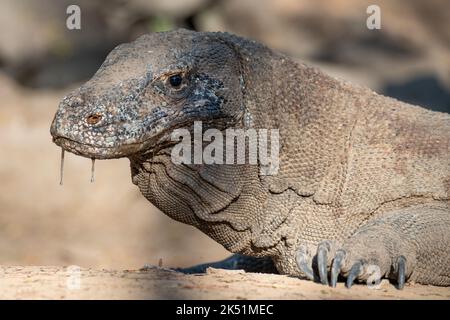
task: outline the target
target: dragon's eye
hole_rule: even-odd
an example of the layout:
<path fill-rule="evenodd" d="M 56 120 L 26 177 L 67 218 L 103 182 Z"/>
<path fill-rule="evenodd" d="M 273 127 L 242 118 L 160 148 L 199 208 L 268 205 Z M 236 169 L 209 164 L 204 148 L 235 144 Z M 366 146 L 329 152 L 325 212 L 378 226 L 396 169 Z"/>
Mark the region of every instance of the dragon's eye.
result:
<path fill-rule="evenodd" d="M 169 77 L 169 82 L 172 87 L 177 88 L 182 84 L 183 78 L 181 74 L 175 74 Z"/>

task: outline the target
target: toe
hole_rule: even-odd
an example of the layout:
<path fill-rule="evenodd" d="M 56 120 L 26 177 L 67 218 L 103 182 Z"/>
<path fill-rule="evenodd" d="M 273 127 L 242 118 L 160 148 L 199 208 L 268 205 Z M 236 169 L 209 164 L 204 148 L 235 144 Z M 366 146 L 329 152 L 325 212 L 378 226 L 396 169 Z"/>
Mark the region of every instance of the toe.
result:
<path fill-rule="evenodd" d="M 314 281 L 314 274 L 309 262 L 309 257 L 305 251 L 300 249 L 297 253 L 296 258 L 296 262 L 298 267 L 303 274 L 310 280 Z"/>
<path fill-rule="evenodd" d="M 362 264 L 359 260 L 358 262 L 354 263 L 349 273 L 347 278 L 346 285 L 347 288 L 351 288 L 355 279 L 362 274 Z"/>
<path fill-rule="evenodd" d="M 320 280 L 322 284 L 327 285 L 328 285 L 328 259 L 327 255 L 329 250 L 327 247 L 326 243 L 322 243 L 318 245 L 317 257 L 317 261 Z"/>
<path fill-rule="evenodd" d="M 404 288 L 405 281 L 406 277 L 406 258 L 403 256 L 399 256 L 397 259 L 396 263 L 397 275 L 398 273 L 397 280 L 398 283 L 397 288 L 400 290 Z"/>
<path fill-rule="evenodd" d="M 346 254 L 344 250 L 338 250 L 335 257 L 333 261 L 331 272 L 331 285 L 332 287 L 336 287 L 338 277 L 341 271 L 344 259 Z"/>

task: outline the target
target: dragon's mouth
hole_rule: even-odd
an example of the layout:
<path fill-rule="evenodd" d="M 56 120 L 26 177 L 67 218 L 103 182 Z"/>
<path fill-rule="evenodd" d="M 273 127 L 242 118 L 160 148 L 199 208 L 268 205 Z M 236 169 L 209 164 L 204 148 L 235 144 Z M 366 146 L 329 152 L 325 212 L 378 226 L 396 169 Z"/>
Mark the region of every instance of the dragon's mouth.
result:
<path fill-rule="evenodd" d="M 149 157 L 153 157 L 158 151 L 168 146 L 172 145 L 172 143 L 163 143 L 158 146 L 150 147 L 151 146 L 150 142 L 152 139 L 147 140 L 143 142 L 127 143 L 118 146 L 110 147 L 101 147 L 78 142 L 64 137 L 53 137 L 53 142 L 62 148 L 61 156 L 60 177 L 60 184 L 63 185 L 64 159 L 64 155 L 65 151 L 84 157 L 92 159 L 91 182 L 94 182 L 94 165 L 96 159 L 104 160 L 107 159 L 114 159 L 127 157 L 131 160 L 132 158 L 136 159 L 142 157 L 148 158 Z"/>
<path fill-rule="evenodd" d="M 92 159 L 113 159 L 132 156 L 137 153 L 142 152 L 145 142 L 140 142 L 123 144 L 118 146 L 110 147 L 101 147 L 88 144 L 82 143 L 63 137 L 54 137 L 53 142 L 60 147 L 65 150 L 80 156 Z"/>
<path fill-rule="evenodd" d="M 130 158 L 136 156 L 142 155 L 147 156 L 152 156 L 154 153 L 154 149 L 149 147 L 150 139 L 144 142 L 126 143 L 117 146 L 105 147 L 95 146 L 90 144 L 82 143 L 69 139 L 69 138 L 57 136 L 58 137 L 53 137 L 53 142 L 62 148 L 61 156 L 60 175 L 60 184 L 63 185 L 64 161 L 64 154 L 66 150 L 76 155 L 92 159 L 91 182 L 94 182 L 94 167 L 96 159 L 104 160 L 107 159 L 114 159 L 126 157 Z"/>

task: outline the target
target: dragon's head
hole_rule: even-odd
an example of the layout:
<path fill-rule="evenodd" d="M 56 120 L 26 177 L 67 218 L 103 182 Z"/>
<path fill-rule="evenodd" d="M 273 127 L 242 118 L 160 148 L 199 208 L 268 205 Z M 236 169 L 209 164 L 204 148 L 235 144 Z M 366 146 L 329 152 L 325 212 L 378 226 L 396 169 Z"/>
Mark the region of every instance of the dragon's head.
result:
<path fill-rule="evenodd" d="M 84 157 L 102 159 L 126 157 L 147 152 L 170 142 L 170 134 L 174 129 L 191 126 L 194 121 L 214 122 L 215 127 L 223 128 L 234 124 L 242 118 L 243 110 L 242 95 L 243 81 L 241 76 L 240 61 L 235 49 L 222 37 L 206 33 L 200 33 L 184 30 L 143 35 L 132 43 L 120 45 L 113 50 L 93 77 L 81 87 L 64 97 L 59 106 L 51 126 L 53 141 L 64 149 Z"/>

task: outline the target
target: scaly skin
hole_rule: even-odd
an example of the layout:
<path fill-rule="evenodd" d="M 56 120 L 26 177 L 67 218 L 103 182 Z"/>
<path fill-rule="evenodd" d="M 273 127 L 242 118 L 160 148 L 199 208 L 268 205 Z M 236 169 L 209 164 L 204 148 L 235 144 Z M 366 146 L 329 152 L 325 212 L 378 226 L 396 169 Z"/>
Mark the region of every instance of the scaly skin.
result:
<path fill-rule="evenodd" d="M 128 157 L 131 164 L 132 180 L 147 199 L 172 218 L 195 226 L 234 253 L 272 260 L 279 273 L 299 276 L 335 285 L 338 275 L 347 279 L 348 287 L 356 280 L 369 279 L 371 267 L 378 266 L 381 276 L 397 280 L 400 289 L 406 280 L 435 285 L 450 285 L 450 116 L 403 103 L 330 77 L 315 69 L 296 62 L 255 42 L 224 33 L 200 33 L 184 30 L 143 36 L 134 42 L 114 49 L 91 80 L 63 99 L 51 127 L 54 142 L 65 149 L 85 157 L 100 159 Z M 170 153 L 173 144 L 169 136 L 175 128 L 192 128 L 193 121 L 203 121 L 203 129 L 250 128 L 278 128 L 280 132 L 280 168 L 278 174 L 271 176 L 259 175 L 259 165 L 177 165 L 171 162 Z M 181 76 L 181 84 L 171 84 L 174 75 Z"/>

